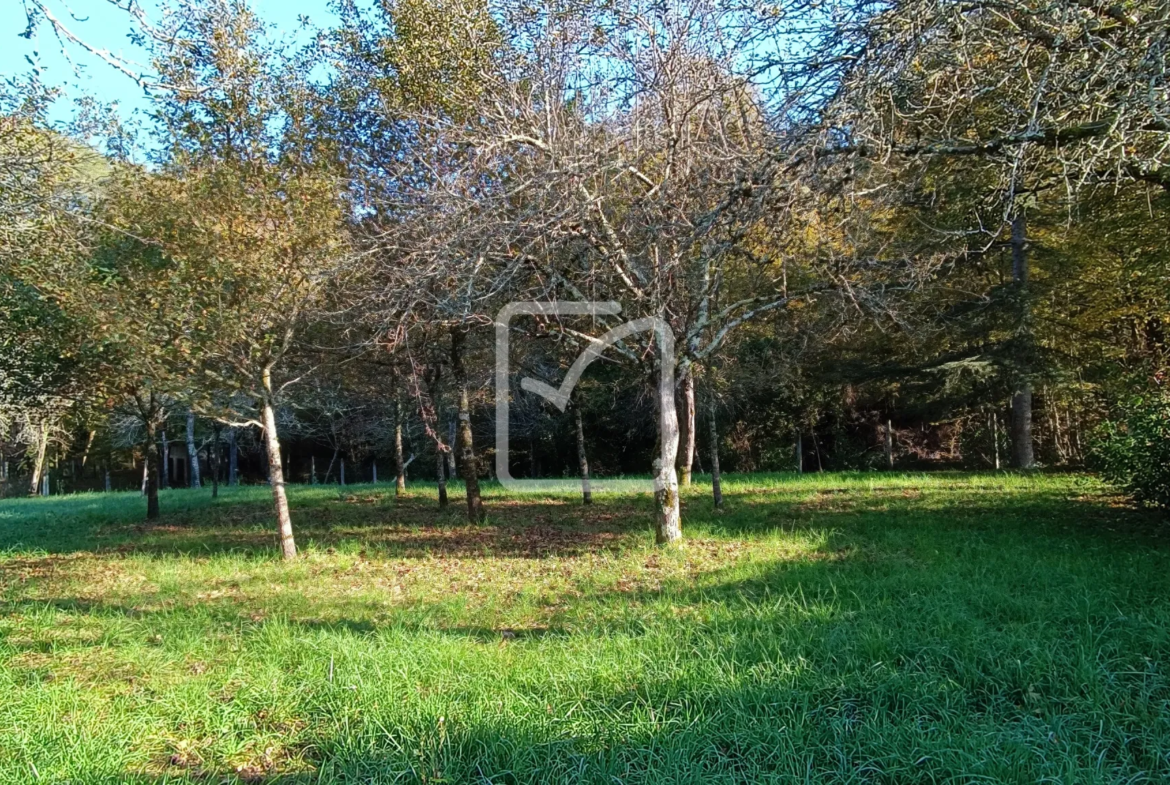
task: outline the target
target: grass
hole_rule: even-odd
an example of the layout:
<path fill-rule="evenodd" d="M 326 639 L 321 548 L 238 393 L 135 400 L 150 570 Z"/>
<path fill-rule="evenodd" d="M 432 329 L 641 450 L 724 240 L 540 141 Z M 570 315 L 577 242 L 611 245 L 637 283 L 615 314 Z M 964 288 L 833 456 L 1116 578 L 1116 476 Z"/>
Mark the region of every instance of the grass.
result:
<path fill-rule="evenodd" d="M 583 509 L 570 497 L 511 497 L 489 486 L 487 525 L 465 526 L 458 496 L 446 515 L 435 510 L 432 487 L 418 486 L 395 504 L 392 486 L 305 487 L 290 493 L 303 557 L 288 566 L 277 561 L 266 487 L 227 490 L 213 503 L 207 491 L 165 491 L 161 522 L 143 525 L 141 498 L 129 493 L 0 502 L 0 783 L 102 783 L 679 782 L 905 783 L 1170 782 L 1170 538 L 1159 520 L 1117 504 L 1095 480 L 1081 476 L 826 474 L 728 477 L 728 510 L 716 515 L 701 484 L 684 495 L 685 548 L 663 551 L 651 546 L 649 498 L 610 495 Z"/>

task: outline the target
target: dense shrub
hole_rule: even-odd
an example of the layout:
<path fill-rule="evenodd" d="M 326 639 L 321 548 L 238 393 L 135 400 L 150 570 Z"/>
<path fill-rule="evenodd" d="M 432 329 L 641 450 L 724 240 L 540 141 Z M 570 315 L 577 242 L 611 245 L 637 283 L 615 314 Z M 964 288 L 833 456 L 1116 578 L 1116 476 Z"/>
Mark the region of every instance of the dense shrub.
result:
<path fill-rule="evenodd" d="M 1109 481 L 1123 489 L 1140 503 L 1170 510 L 1170 391 L 1162 384 L 1145 393 L 1131 397 L 1116 409 L 1113 417 L 1102 424 L 1097 430 L 1092 451 L 1093 463 Z"/>

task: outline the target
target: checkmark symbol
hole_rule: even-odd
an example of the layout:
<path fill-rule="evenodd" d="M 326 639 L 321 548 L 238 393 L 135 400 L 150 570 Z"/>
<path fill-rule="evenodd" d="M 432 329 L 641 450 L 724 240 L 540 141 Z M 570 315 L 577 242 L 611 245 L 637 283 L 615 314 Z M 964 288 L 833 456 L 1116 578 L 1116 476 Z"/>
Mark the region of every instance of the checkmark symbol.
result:
<path fill-rule="evenodd" d="M 575 360 L 559 387 L 554 387 L 533 377 L 524 377 L 520 383 L 521 388 L 544 398 L 562 412 L 567 408 L 572 391 L 588 366 L 595 360 L 609 347 L 635 333 L 651 330 L 658 326 L 660 320 L 656 317 L 643 317 L 618 326 L 598 338 L 590 338 L 591 343 Z"/>

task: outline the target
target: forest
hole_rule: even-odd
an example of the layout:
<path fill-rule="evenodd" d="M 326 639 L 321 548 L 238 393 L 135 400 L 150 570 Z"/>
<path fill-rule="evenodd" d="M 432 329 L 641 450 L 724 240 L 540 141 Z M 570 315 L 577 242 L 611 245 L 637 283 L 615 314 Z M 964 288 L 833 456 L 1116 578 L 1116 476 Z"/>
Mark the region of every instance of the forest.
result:
<path fill-rule="evenodd" d="M 281 31 L 249 0 L 89 0 L 117 15 L 143 62 L 87 27 L 86 9 L 54 0 L 19 0 L 23 38 L 96 63 L 131 87 L 148 108 L 129 115 L 111 95 L 69 93 L 35 57 L 0 80 L 0 682 L 22 696 L 0 715 L 0 782 L 1154 782 L 1170 776 L 1166 514 L 1170 499 L 1170 2 L 1153 0 L 347 0 L 306 4 L 330 20 Z"/>

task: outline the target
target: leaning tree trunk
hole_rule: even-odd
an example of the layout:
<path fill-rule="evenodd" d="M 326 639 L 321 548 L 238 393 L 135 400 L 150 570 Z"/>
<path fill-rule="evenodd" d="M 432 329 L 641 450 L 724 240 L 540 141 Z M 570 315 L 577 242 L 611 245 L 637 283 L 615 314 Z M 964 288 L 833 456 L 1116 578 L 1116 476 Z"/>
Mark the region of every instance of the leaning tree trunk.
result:
<path fill-rule="evenodd" d="M 149 418 L 146 423 L 146 434 L 144 444 L 145 493 L 147 500 L 147 509 L 146 516 L 147 520 L 157 519 L 160 515 L 159 498 L 159 491 L 158 442 L 156 436 L 156 424 Z"/>
<path fill-rule="evenodd" d="M 195 416 L 193 412 L 189 410 L 187 415 L 186 430 L 186 444 L 189 468 L 188 472 L 189 476 L 189 486 L 196 489 L 201 487 L 198 455 L 195 443 Z"/>
<path fill-rule="evenodd" d="M 397 498 L 405 492 L 405 468 L 403 450 L 403 418 L 401 401 L 396 398 L 395 405 L 395 457 L 396 479 L 395 493 Z"/>
<path fill-rule="evenodd" d="M 47 428 L 37 427 L 37 440 L 34 446 L 33 458 L 32 475 L 30 479 L 29 496 L 38 496 L 41 491 L 41 480 L 44 469 L 48 438 Z"/>
<path fill-rule="evenodd" d="M 1026 378 L 1022 378 L 1011 399 L 1011 438 L 1013 466 L 1022 469 L 1034 468 L 1035 463 L 1032 433 L 1032 387 Z M 1026 221 L 1022 212 L 1015 212 L 1011 227 L 1011 239 L 1013 266 L 1013 279 L 1016 285 L 1020 311 L 1021 330 L 1026 340 L 1030 339 L 1030 308 L 1027 298 L 1028 271 Z"/>
<path fill-rule="evenodd" d="M 281 451 L 276 422 L 275 411 L 271 396 L 271 384 L 270 371 L 266 368 L 263 373 L 263 383 L 266 395 L 263 400 L 263 418 L 265 443 L 267 448 L 268 466 L 273 498 L 277 517 L 278 530 L 283 558 L 287 560 L 295 558 L 297 553 L 286 494 L 283 469 L 280 459 Z"/>
<path fill-rule="evenodd" d="M 575 404 L 574 408 L 576 435 L 579 469 L 582 485 L 582 503 L 589 506 L 592 502 L 589 468 L 584 435 L 581 408 Z"/>
<path fill-rule="evenodd" d="M 682 382 L 683 401 L 679 423 L 680 437 L 680 448 L 678 462 L 681 478 L 681 485 L 690 487 L 692 478 L 692 467 L 694 463 L 696 438 L 696 414 L 694 372 L 693 368 L 685 371 Z"/>
<path fill-rule="evenodd" d="M 92 429 L 88 431 L 86 443 L 80 459 L 80 467 L 84 470 L 96 436 L 96 430 Z M 7 474 L 2 470 L 0 470 L 0 479 L 5 479 L 4 475 Z"/>
<path fill-rule="evenodd" d="M 458 439 L 461 463 L 461 470 L 465 484 L 468 518 L 471 523 L 480 523 L 485 519 L 478 479 L 478 467 L 474 449 L 473 438 L 470 419 L 470 408 L 468 387 L 462 358 L 465 336 L 462 330 L 457 329 L 452 332 L 452 343 L 451 347 L 452 369 L 458 388 Z"/>
<path fill-rule="evenodd" d="M 723 496 L 721 488 L 721 473 L 719 459 L 719 442 L 717 424 L 717 403 L 713 394 L 709 402 L 710 429 L 709 433 L 710 439 L 712 486 L 714 505 L 715 509 L 721 509 L 723 505 Z"/>
<path fill-rule="evenodd" d="M 667 383 L 660 383 L 655 397 L 658 420 L 658 431 L 660 455 L 655 461 L 656 467 L 656 543 L 661 544 L 672 544 L 682 540 L 678 481 L 675 467 L 679 445 L 679 430 L 677 412 L 674 397 L 674 378 Z"/>

